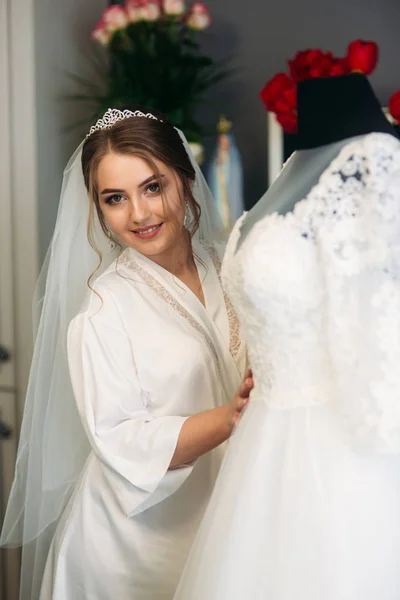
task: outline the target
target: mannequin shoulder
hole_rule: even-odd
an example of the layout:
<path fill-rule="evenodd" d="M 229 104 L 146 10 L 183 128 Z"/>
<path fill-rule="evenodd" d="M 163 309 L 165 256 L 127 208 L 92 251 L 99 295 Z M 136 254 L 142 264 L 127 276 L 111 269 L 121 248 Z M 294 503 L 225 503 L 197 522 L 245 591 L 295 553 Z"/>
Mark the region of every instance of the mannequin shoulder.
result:
<path fill-rule="evenodd" d="M 351 143 L 345 147 L 343 152 L 346 163 L 350 164 L 359 165 L 361 173 L 365 172 L 373 178 L 371 179 L 381 178 L 390 173 L 400 169 L 400 140 L 396 137 L 387 133 L 371 133 L 360 139 Z"/>
<path fill-rule="evenodd" d="M 365 141 L 367 162 L 367 167 L 376 180 L 388 175 L 400 172 L 400 140 L 390 134 L 376 133 L 366 137 Z"/>

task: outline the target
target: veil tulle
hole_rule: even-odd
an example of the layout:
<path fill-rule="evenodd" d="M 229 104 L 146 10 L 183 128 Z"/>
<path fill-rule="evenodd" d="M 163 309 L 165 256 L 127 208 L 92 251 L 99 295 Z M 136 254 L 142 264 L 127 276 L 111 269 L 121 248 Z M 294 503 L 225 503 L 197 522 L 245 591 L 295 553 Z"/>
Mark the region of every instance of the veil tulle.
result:
<path fill-rule="evenodd" d="M 58 215 L 52 240 L 38 281 L 33 310 L 37 319 L 36 338 L 18 450 L 15 477 L 11 491 L 0 539 L 0 545 L 11 547 L 23 545 L 21 588 L 20 598 L 25 599 L 37 599 L 50 543 L 56 527 L 90 451 L 87 439 L 76 408 L 69 376 L 66 348 L 67 331 L 70 321 L 78 312 L 88 292 L 87 280 L 98 266 L 99 257 L 88 241 L 87 234 L 89 211 L 89 200 L 85 186 L 81 167 L 82 143 L 73 154 L 64 172 Z M 205 179 L 191 152 L 185 136 L 178 132 L 196 172 L 193 194 L 201 209 L 200 223 L 196 236 L 207 243 L 223 239 L 223 227 Z M 93 239 L 102 256 L 102 263 L 95 276 L 100 275 L 118 256 L 120 248 L 111 248 L 95 213 L 93 228 Z"/>

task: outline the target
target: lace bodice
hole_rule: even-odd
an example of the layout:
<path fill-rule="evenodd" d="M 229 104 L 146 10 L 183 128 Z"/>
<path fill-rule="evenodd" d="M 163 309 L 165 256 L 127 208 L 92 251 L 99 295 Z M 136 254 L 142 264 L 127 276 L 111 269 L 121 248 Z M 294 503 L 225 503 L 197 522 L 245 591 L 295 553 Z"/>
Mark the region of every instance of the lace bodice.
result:
<path fill-rule="evenodd" d="M 257 223 L 237 250 L 242 218 L 237 223 L 229 241 L 222 272 L 224 282 L 240 320 L 255 378 L 255 399 L 261 399 L 275 409 L 290 409 L 334 402 L 345 431 L 355 445 L 364 449 L 386 452 L 400 452 L 400 142 L 388 134 L 371 134 L 344 147 L 305 199 L 296 204 L 294 211 L 285 215 L 267 215 Z"/>

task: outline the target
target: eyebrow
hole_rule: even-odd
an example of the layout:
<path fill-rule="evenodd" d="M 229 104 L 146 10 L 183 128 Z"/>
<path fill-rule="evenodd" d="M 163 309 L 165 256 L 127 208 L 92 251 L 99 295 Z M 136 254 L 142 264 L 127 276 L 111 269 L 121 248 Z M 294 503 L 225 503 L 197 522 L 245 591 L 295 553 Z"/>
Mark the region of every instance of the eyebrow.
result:
<path fill-rule="evenodd" d="M 115 194 L 117 193 L 121 193 L 119 194 L 125 193 L 125 190 L 121 189 L 111 189 L 107 188 L 102 191 L 101 194 L 102 195 L 113 193 Z M 158 178 L 156 174 L 153 174 L 145 180 L 139 184 L 138 188 L 144 187 L 145 185 Z M 160 178 L 164 178 L 165 176 L 164 174 L 160 174 Z"/>

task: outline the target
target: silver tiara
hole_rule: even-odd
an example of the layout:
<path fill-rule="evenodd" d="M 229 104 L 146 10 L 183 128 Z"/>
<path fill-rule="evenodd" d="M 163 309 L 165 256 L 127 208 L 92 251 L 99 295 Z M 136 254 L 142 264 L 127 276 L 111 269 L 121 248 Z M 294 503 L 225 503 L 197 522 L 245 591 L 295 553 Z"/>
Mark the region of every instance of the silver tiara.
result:
<path fill-rule="evenodd" d="M 133 112 L 129 110 L 121 111 L 117 109 L 113 109 L 109 108 L 101 118 L 91 127 L 89 132 L 86 137 L 87 138 L 95 132 L 101 130 L 109 129 L 116 123 L 125 119 L 133 117 L 142 117 L 156 120 L 161 121 L 151 113 L 144 113 L 139 110 Z"/>

